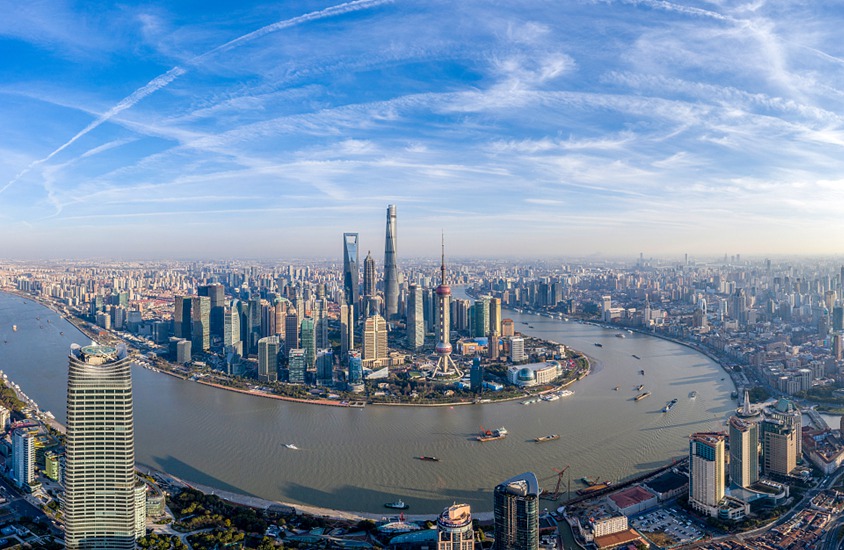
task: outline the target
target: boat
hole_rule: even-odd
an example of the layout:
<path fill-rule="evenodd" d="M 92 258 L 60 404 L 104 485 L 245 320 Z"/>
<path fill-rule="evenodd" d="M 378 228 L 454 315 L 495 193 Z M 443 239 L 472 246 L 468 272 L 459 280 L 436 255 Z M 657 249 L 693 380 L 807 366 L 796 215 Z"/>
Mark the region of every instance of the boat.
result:
<path fill-rule="evenodd" d="M 439 460 L 437 457 L 433 456 L 421 456 L 417 457 L 418 460 L 427 461 L 438 462 Z"/>
<path fill-rule="evenodd" d="M 561 395 L 555 394 L 550 394 L 548 395 L 542 396 L 541 400 L 548 401 L 555 401 L 559 399 Z"/>
<path fill-rule="evenodd" d="M 575 393 L 574 390 L 563 389 L 565 390 L 560 391 L 558 395 L 561 397 L 567 397 L 572 395 Z"/>
<path fill-rule="evenodd" d="M 616 386 L 614 389 L 614 391 L 618 391 L 620 390 L 620 386 Z"/>
<path fill-rule="evenodd" d="M 640 375 L 644 375 L 645 373 L 645 371 L 644 370 L 640 370 Z"/>
<path fill-rule="evenodd" d="M 641 383 L 638 387 L 637 385 L 636 391 L 641 391 L 644 387 L 643 383 L 642 385 Z"/>
<path fill-rule="evenodd" d="M 404 510 L 409 508 L 409 505 L 405 503 L 400 499 L 395 502 L 390 503 L 386 503 L 383 505 L 387 508 Z"/>
<path fill-rule="evenodd" d="M 691 399 L 695 399 L 697 397 L 697 393 L 696 391 L 692 391 L 691 393 L 690 391 L 689 398 Z"/>
<path fill-rule="evenodd" d="M 528 325 L 528 328 L 536 328 L 532 325 Z"/>
<path fill-rule="evenodd" d="M 503 427 L 496 430 L 487 430 L 482 427 L 480 433 L 476 438 L 477 441 L 484 442 L 493 441 L 497 440 L 504 439 L 508 433 L 507 429 Z"/>
<path fill-rule="evenodd" d="M 666 404 L 662 410 L 663 413 L 669 412 L 677 402 L 678 401 L 676 398 L 666 403 Z"/>
<path fill-rule="evenodd" d="M 17 326 L 15 323 L 12 327 L 13 331 L 17 331 Z"/>
<path fill-rule="evenodd" d="M 625 338 L 625 335 L 622 333 L 616 333 L 615 336 L 619 338 Z"/>
<path fill-rule="evenodd" d="M 548 435 L 535 438 L 534 442 L 538 443 L 540 443 L 557 440 L 561 437 L 557 434 L 552 434 Z"/>
<path fill-rule="evenodd" d="M 630 329 L 629 329 L 626 331 L 630 334 L 633 334 L 633 331 Z"/>
<path fill-rule="evenodd" d="M 295 450 L 299 450 L 299 449 L 295 444 L 289 443 L 288 444 L 284 444 L 284 447 L 288 449 Z"/>
<path fill-rule="evenodd" d="M 599 347 L 603 347 L 601 343 L 596 342 L 595 344 L 594 342 L 594 346 Z"/>
<path fill-rule="evenodd" d="M 528 405 L 533 404 L 540 401 L 540 399 L 538 398 L 533 398 L 522 402 L 523 405 Z"/>
<path fill-rule="evenodd" d="M 637 355 L 633 354 L 632 354 L 632 357 L 638 360 L 642 359 Z"/>
<path fill-rule="evenodd" d="M 593 479 L 586 476 L 582 477 L 580 480 L 588 486 L 592 486 L 597 485 L 598 481 L 597 479 Z"/>
<path fill-rule="evenodd" d="M 651 392 L 647 391 L 637 395 L 634 399 L 634 401 L 639 401 L 651 395 Z"/>

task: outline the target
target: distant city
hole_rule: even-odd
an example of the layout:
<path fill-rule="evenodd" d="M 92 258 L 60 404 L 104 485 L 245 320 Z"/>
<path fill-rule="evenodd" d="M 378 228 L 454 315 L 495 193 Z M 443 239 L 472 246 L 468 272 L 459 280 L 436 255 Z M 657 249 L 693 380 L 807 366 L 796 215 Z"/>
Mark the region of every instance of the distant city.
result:
<path fill-rule="evenodd" d="M 628 263 L 606 261 L 523 264 L 494 260 L 455 263 L 447 257 L 449 234 L 432 234 L 443 250 L 438 260 L 404 261 L 400 255 L 398 207 L 388 205 L 381 265 L 369 250 L 361 263 L 362 245 L 353 231 L 338 235 L 338 260 L 312 263 L 188 262 L 6 262 L 0 273 L 3 291 L 33 299 L 61 314 L 92 340 L 70 349 L 66 427 L 58 424 L 9 379 L 13 392 L 4 394 L 8 474 L 25 499 L 44 509 L 69 548 L 149 546 L 166 512 L 163 503 L 191 488 L 165 472 L 134 475 L 130 363 L 217 388 L 300 402 L 297 406 L 468 405 L 496 407 L 495 401 L 520 400 L 524 405 L 574 394 L 578 381 L 591 373 L 590 350 L 530 336 L 530 327 L 515 326 L 507 311 L 561 323 L 586 323 L 615 330 L 616 338 L 641 336 L 666 339 L 693 348 L 718 362 L 732 382 L 735 407 L 723 430 L 691 433 L 687 457 L 615 483 L 586 478 L 575 496 L 563 470 L 543 487 L 531 471 L 503 482 L 493 490 L 492 515 L 457 502 L 433 520 L 438 528 L 426 531 L 405 516 L 387 517 L 362 536 L 350 525 L 338 528 L 336 539 L 392 548 L 470 548 L 492 542 L 494 548 L 560 547 L 565 542 L 595 547 L 696 545 L 701 548 L 774 548 L 789 536 L 806 544 L 828 543 L 844 502 L 837 475 L 844 458 L 844 421 L 828 425 L 844 411 L 844 267 L 834 260 L 744 259 L 738 254 L 707 260 L 660 261 L 640 255 Z M 295 541 L 307 548 L 307 533 L 273 526 L 264 509 L 263 547 Z M 204 527 L 187 521 L 191 509 L 172 502 L 170 520 L 195 532 Z M 480 430 L 475 440 L 491 445 L 509 435 L 504 427 Z M 662 406 L 667 418 L 679 400 L 695 401 L 697 390 Z M 733 539 L 731 532 L 761 528 L 751 538 Z M 400 498 L 383 506 L 403 511 L 410 506 Z M 553 442 L 561 437 L 553 433 L 534 438 L 536 443 Z M 3 332 L 5 346 L 18 330 L 16 324 Z M 635 402 L 651 395 L 640 383 Z M 453 288 L 461 288 L 466 298 L 453 297 Z M 105 425 L 115 435 L 100 438 Z M 437 463 L 437 455 L 415 457 Z M 232 529 L 218 525 L 220 538 Z"/>

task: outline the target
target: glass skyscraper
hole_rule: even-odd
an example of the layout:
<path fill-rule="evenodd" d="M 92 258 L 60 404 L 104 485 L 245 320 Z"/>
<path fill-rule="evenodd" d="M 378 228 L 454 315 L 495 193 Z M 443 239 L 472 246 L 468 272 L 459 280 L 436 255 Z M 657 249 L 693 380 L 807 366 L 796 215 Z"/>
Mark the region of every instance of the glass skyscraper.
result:
<path fill-rule="evenodd" d="M 67 549 L 92 549 L 131 550 L 135 548 L 136 524 L 136 491 L 132 387 L 130 367 L 131 360 L 124 351 L 109 346 L 93 345 L 83 347 L 73 345 L 69 359 L 67 399 L 67 425 L 64 511 L 66 528 L 65 539 Z"/>
<path fill-rule="evenodd" d="M 345 298 L 345 303 L 357 306 L 359 299 L 359 267 L 358 233 L 343 233 L 343 279 Z"/>
<path fill-rule="evenodd" d="M 537 477 L 532 472 L 527 472 L 504 481 L 495 488 L 493 505 L 495 536 L 494 550 L 536 550 L 539 546 L 539 489 Z"/>

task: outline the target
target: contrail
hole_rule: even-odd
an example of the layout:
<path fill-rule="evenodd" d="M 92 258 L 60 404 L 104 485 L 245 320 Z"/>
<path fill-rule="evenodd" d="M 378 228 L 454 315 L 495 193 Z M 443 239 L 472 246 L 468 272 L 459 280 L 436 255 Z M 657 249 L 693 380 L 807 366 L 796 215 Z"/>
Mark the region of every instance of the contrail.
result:
<path fill-rule="evenodd" d="M 356 0 L 337 5 L 271 24 L 227 42 L 189 60 L 185 65 L 189 67 L 198 65 L 207 58 L 218 53 L 223 53 L 271 33 L 308 22 L 361 10 L 392 2 L 394 0 Z M 123 111 L 130 108 L 149 95 L 165 87 L 187 72 L 187 68 L 177 66 L 160 75 L 119 102 L 47 156 L 31 163 L 0 189 L 0 195 L 34 168 L 48 161 L 87 134 Z"/>

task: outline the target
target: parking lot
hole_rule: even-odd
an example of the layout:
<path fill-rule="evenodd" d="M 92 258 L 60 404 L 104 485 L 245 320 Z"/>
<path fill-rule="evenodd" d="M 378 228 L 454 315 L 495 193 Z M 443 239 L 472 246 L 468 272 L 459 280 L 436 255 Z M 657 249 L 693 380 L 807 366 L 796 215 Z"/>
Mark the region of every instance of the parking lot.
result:
<path fill-rule="evenodd" d="M 631 519 L 630 523 L 634 528 L 643 533 L 655 543 L 663 547 L 694 542 L 702 538 L 703 533 L 694 526 L 690 518 L 683 512 L 674 508 L 658 509 Z M 666 544 L 670 538 L 674 544 Z"/>

